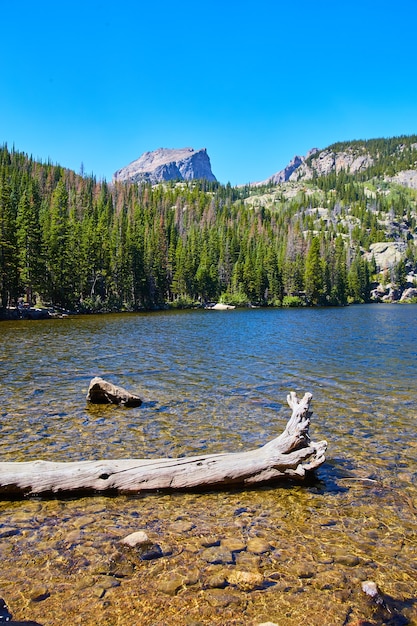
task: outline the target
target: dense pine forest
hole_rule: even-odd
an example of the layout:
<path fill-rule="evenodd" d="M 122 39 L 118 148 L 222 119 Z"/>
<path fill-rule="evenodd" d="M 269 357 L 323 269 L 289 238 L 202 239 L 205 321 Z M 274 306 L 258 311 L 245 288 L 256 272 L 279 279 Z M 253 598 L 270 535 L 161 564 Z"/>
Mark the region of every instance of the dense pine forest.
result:
<path fill-rule="evenodd" d="M 261 187 L 234 187 L 200 181 L 158 184 L 109 184 L 50 163 L 39 163 L 27 155 L 3 146 L 0 151 L 0 305 L 3 309 L 16 306 L 19 300 L 80 312 L 131 311 L 202 305 L 207 302 L 221 301 L 237 305 L 278 306 L 307 305 L 339 305 L 369 301 L 373 282 L 383 280 L 403 286 L 407 272 L 415 270 L 417 258 L 416 236 L 417 191 L 385 180 L 387 176 L 416 165 L 417 153 L 410 147 L 413 137 L 379 141 L 374 147 L 383 157 L 366 172 L 354 175 L 342 171 L 303 182 Z M 363 256 L 373 242 L 403 240 L 406 252 L 400 262 L 389 269 L 389 275 L 378 276 L 374 260 Z M 395 161 L 392 156 L 405 141 L 407 147 Z M 346 144 L 335 144 L 341 150 Z"/>

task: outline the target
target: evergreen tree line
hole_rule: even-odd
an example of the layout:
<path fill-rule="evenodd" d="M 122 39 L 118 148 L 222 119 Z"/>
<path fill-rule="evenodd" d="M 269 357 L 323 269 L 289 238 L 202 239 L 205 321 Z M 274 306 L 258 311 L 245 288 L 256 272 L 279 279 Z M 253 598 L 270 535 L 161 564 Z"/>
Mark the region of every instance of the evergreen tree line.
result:
<path fill-rule="evenodd" d="M 344 182 L 343 191 L 363 214 L 365 225 L 355 231 L 336 222 L 320 225 L 312 213 L 311 199 L 297 197 L 271 210 L 246 206 L 243 200 L 248 190 L 203 181 L 177 184 L 149 185 L 108 184 L 49 163 L 42 164 L 3 145 L 0 155 L 0 307 L 15 306 L 19 298 L 79 311 L 102 311 L 156 309 L 168 305 L 183 306 L 221 300 L 236 304 L 289 305 L 298 303 L 343 305 L 349 302 L 369 301 L 373 266 L 363 260 L 360 246 L 384 235 L 377 223 L 367 224 L 366 198 L 355 189 L 351 181 Z M 331 193 L 322 183 L 323 194 Z"/>

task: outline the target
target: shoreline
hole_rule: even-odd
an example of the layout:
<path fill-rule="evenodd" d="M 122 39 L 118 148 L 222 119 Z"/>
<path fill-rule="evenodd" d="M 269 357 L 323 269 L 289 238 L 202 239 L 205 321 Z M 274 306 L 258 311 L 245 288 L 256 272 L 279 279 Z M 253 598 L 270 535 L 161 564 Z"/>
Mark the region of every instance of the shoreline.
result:
<path fill-rule="evenodd" d="M 299 304 L 296 306 L 292 305 L 269 305 L 265 306 L 248 304 L 244 306 L 220 304 L 211 306 L 200 305 L 196 306 L 183 306 L 179 307 L 166 305 L 166 307 L 132 310 L 119 309 L 115 310 L 91 311 L 80 311 L 58 310 L 53 307 L 49 308 L 35 307 L 26 308 L 24 311 L 14 308 L 0 309 L 0 321 L 37 320 L 60 319 L 82 315 L 90 316 L 94 315 L 119 314 L 154 313 L 163 311 L 194 310 L 199 309 L 209 311 L 218 310 L 222 311 L 250 309 L 288 309 L 292 308 L 303 309 L 343 308 L 351 306 L 359 306 L 365 304 L 371 304 L 408 305 L 417 304 L 417 298 L 410 299 L 386 301 L 377 301 L 348 303 L 345 305 L 313 305 Z"/>

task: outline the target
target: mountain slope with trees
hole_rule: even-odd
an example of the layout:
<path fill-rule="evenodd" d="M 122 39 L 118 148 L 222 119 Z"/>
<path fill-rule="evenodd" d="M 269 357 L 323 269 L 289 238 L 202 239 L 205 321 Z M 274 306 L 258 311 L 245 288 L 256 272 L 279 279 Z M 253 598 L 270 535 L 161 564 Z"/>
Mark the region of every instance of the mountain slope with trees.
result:
<path fill-rule="evenodd" d="M 376 284 L 399 288 L 399 294 L 412 285 L 417 263 L 417 191 L 396 181 L 399 172 L 417 169 L 417 136 L 374 140 L 371 165 L 366 169 L 352 173 L 347 169 L 331 170 L 325 175 L 263 186 L 234 188 L 207 181 L 171 182 L 155 185 L 145 182 L 137 184 L 116 182 L 111 185 L 52 164 L 37 162 L 27 155 L 4 147 L 0 148 L 0 306 L 5 310 L 23 300 L 83 312 L 155 309 L 167 306 L 191 306 L 219 300 L 238 305 L 344 305 L 350 302 L 368 302 L 374 297 Z M 378 265 L 372 246 L 385 241 L 398 252 L 393 261 Z M 338 145 L 339 150 L 362 149 L 361 141 Z"/>

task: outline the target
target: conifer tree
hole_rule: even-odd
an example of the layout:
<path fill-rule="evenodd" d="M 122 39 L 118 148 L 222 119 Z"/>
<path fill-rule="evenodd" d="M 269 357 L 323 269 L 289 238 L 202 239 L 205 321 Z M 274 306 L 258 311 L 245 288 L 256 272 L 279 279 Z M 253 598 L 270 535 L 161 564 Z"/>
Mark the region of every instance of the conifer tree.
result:
<path fill-rule="evenodd" d="M 307 302 L 314 305 L 322 303 L 323 299 L 323 289 L 324 285 L 323 276 L 323 270 L 320 252 L 320 243 L 318 237 L 313 237 L 307 254 L 305 266 L 305 289 Z"/>
<path fill-rule="evenodd" d="M 47 274 L 46 291 L 47 295 L 53 303 L 65 307 L 71 304 L 72 296 L 70 290 L 72 279 L 70 274 L 69 261 L 70 256 L 69 245 L 69 235 L 70 233 L 68 211 L 68 195 L 64 179 L 61 177 L 52 195 L 51 203 L 49 208 L 46 212 L 43 231 L 46 254 L 46 270 Z"/>
<path fill-rule="evenodd" d="M 43 273 L 41 268 L 42 262 L 42 256 L 41 235 L 39 219 L 39 196 L 37 192 L 35 180 L 29 186 L 28 190 L 24 190 L 19 202 L 16 222 L 20 283 L 26 295 L 26 301 L 31 305 L 33 302 L 33 294 L 41 288 L 41 277 Z"/>
<path fill-rule="evenodd" d="M 16 223 L 11 194 L 11 188 L 6 173 L 6 169 L 4 166 L 0 171 L 0 305 L 5 308 L 15 302 L 19 294 L 17 261 Z"/>

